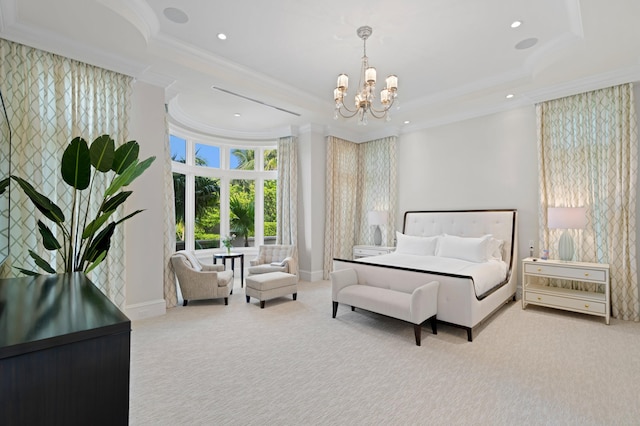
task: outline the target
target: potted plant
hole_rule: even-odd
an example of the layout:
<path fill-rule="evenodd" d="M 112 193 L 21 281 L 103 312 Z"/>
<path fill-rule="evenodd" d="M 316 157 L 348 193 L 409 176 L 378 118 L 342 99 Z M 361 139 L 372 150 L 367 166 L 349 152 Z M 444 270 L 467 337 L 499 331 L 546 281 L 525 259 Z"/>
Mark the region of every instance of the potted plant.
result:
<path fill-rule="evenodd" d="M 57 238 L 50 227 L 41 220 L 38 220 L 38 228 L 45 249 L 59 252 L 64 262 L 63 270 L 59 271 L 31 249 L 29 254 L 39 268 L 48 273 L 81 271 L 86 273 L 91 271 L 104 260 L 110 248 L 111 238 L 117 225 L 143 211 L 138 210 L 119 220 L 109 220 L 118 208 L 133 192 L 123 190 L 146 170 L 156 158 L 150 157 L 142 161 L 138 161 L 139 147 L 137 141 L 130 141 L 123 144 L 116 149 L 114 140 L 108 135 L 102 135 L 95 139 L 89 146 L 83 138 L 77 137 L 72 140 L 64 151 L 61 162 L 61 176 L 72 192 L 72 205 L 70 211 L 65 214 L 60 207 L 22 178 L 12 174 L 11 178 L 15 181 L 40 212 L 58 228 L 60 234 Z M 102 194 L 96 195 L 93 190 L 98 173 L 104 174 L 111 179 L 108 187 Z M 97 202 L 98 210 L 94 217 L 90 217 L 90 205 Z M 39 276 L 39 272 L 18 268 L 23 274 Z"/>

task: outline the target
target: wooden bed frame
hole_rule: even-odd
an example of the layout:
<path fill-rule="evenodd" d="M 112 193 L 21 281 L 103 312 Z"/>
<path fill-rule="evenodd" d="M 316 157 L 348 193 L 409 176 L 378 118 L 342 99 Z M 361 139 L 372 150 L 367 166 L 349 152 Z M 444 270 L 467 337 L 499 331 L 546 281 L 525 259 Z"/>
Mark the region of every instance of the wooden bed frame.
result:
<path fill-rule="evenodd" d="M 477 295 L 472 278 L 468 276 L 419 270 L 400 266 L 392 266 L 365 264 L 374 269 L 374 273 L 369 275 L 378 277 L 382 281 L 393 279 L 394 271 L 400 270 L 410 271 L 416 274 L 424 281 L 435 280 L 439 281 L 437 321 L 443 323 L 466 329 L 468 341 L 472 341 L 474 328 L 511 300 L 515 300 L 517 281 L 517 275 L 514 270 L 517 258 L 517 211 L 513 209 L 501 210 L 457 210 L 435 211 L 407 211 L 404 216 L 403 233 L 407 235 L 421 236 L 425 237 L 446 234 L 467 237 L 478 237 L 489 234 L 504 241 L 502 253 L 503 259 L 508 265 L 506 279 L 482 295 Z M 363 265 L 363 262 L 341 259 L 334 259 L 334 270 L 346 269 L 355 263 Z"/>

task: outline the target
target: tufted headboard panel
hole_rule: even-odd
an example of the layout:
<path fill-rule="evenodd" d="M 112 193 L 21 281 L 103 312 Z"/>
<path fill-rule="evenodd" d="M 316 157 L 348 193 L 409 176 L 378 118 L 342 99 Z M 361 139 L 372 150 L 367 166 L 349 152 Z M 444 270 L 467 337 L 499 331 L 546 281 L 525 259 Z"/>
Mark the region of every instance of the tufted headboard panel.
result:
<path fill-rule="evenodd" d="M 496 238 L 504 241 L 503 252 L 503 260 L 512 268 L 512 261 L 516 254 L 513 249 L 517 247 L 517 224 L 516 219 L 517 211 L 513 208 L 503 210 L 463 210 L 441 211 L 407 211 L 404 216 L 403 233 L 407 235 L 422 236 L 434 236 L 444 234 L 454 235 L 464 237 L 480 237 L 487 234 L 491 234 Z"/>

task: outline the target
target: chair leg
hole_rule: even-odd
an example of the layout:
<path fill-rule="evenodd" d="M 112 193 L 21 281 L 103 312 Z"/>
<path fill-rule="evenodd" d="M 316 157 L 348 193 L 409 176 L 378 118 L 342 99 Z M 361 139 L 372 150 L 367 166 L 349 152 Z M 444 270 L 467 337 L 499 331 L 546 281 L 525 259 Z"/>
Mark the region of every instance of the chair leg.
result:
<path fill-rule="evenodd" d="M 355 311 L 355 307 L 353 306 L 351 306 L 351 311 Z"/>
<path fill-rule="evenodd" d="M 336 318 L 337 311 L 338 307 L 338 302 L 334 301 L 333 302 L 333 313 L 332 317 L 335 318 Z"/>
<path fill-rule="evenodd" d="M 421 346 L 421 328 L 422 328 L 420 324 L 414 324 L 414 331 L 416 344 L 417 346 Z"/>
<path fill-rule="evenodd" d="M 187 306 L 188 304 L 188 300 L 184 299 L 186 300 L 183 300 L 183 306 Z"/>
<path fill-rule="evenodd" d="M 297 300 L 297 293 L 293 293 L 293 294 L 292 296 L 294 301 Z"/>
<path fill-rule="evenodd" d="M 432 330 L 432 334 L 437 334 L 437 322 L 435 314 L 434 316 L 430 318 L 430 321 Z"/>
<path fill-rule="evenodd" d="M 224 299 L 225 305 L 228 305 L 228 297 L 225 297 Z"/>
<path fill-rule="evenodd" d="M 260 305 L 261 309 L 264 309 L 265 305 L 265 301 L 263 299 L 261 302 L 260 300 Z"/>

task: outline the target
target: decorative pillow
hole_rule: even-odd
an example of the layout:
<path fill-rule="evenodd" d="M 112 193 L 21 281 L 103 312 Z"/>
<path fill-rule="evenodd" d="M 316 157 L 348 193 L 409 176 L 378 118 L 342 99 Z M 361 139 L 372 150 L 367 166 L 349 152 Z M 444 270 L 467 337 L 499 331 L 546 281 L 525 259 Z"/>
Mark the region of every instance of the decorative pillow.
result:
<path fill-rule="evenodd" d="M 487 256 L 489 260 L 502 260 L 502 250 L 504 245 L 504 241 L 492 237 L 490 238 L 487 246 L 488 248 L 487 252 Z"/>
<path fill-rule="evenodd" d="M 478 238 L 453 236 L 445 234 L 440 240 L 436 252 L 436 256 L 454 258 L 465 260 L 478 263 L 487 262 L 488 258 L 488 245 L 492 235 L 489 234 Z"/>
<path fill-rule="evenodd" d="M 438 241 L 438 236 L 429 237 L 409 236 L 396 231 L 397 244 L 396 249 L 396 253 L 402 254 L 421 255 L 435 255 L 435 252 Z"/>

